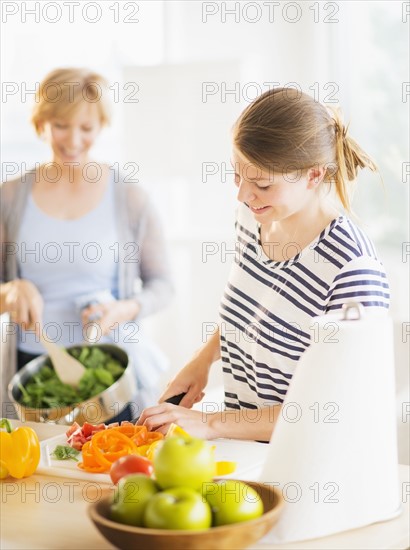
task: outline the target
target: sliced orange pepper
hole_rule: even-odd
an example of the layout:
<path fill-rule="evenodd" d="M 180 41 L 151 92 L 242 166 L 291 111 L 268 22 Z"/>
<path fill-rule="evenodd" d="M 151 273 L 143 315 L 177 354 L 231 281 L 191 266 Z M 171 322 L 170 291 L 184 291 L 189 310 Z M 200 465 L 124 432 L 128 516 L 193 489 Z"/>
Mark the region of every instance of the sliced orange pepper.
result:
<path fill-rule="evenodd" d="M 94 455 L 90 450 L 90 440 L 83 445 L 82 450 L 82 454 L 83 462 L 84 466 L 89 467 L 87 466 L 91 467 L 98 466 L 98 464 L 95 460 Z"/>
<path fill-rule="evenodd" d="M 90 440 L 83 445 L 82 450 L 82 455 L 83 461 L 82 463 L 78 463 L 78 467 L 84 470 L 91 472 L 98 473 L 106 471 L 105 467 L 101 466 L 95 461 L 94 454 L 89 450 L 90 444 Z"/>
<path fill-rule="evenodd" d="M 112 427 L 95 433 L 90 440 L 84 444 L 82 450 L 83 462 L 79 464 L 80 468 L 90 472 L 108 472 L 115 461 L 121 457 L 130 454 L 135 454 L 147 456 L 164 437 L 160 432 L 148 432 L 146 426 L 136 426 L 130 423 L 116 427 Z"/>
<path fill-rule="evenodd" d="M 122 456 L 129 454 L 137 454 L 137 447 L 131 439 L 114 428 L 113 429 L 101 431 L 94 434 L 90 441 L 90 449 L 94 456 L 96 462 L 102 466 L 105 466 L 109 470 L 113 462 Z M 118 451 L 118 443 L 123 442 L 122 451 Z"/>
<path fill-rule="evenodd" d="M 145 444 L 146 438 L 148 434 L 148 430 L 147 430 L 146 426 L 135 426 L 136 429 L 134 433 L 131 437 L 134 442 L 137 446 L 137 447 L 142 445 Z"/>
<path fill-rule="evenodd" d="M 164 436 L 162 433 L 158 432 L 148 432 L 146 440 L 146 444 L 151 444 L 155 441 L 161 440 L 165 437 Z"/>
<path fill-rule="evenodd" d="M 142 426 L 136 426 L 132 424 L 127 424 L 114 428 L 111 430 L 115 430 L 131 438 L 135 435 L 135 433 L 140 431 L 140 429 L 144 427 Z"/>

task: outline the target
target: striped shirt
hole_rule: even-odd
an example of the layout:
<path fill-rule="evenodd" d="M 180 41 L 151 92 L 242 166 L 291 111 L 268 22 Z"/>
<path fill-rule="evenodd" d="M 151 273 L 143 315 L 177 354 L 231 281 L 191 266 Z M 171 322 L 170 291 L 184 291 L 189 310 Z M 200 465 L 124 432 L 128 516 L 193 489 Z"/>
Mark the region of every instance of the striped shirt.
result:
<path fill-rule="evenodd" d="M 237 238 L 235 258 L 220 306 L 220 338 L 225 394 L 226 409 L 255 408 L 282 403 L 300 357 L 310 344 L 314 329 L 313 317 L 341 308 L 345 302 L 353 300 L 368 308 L 387 311 L 389 304 L 389 286 L 382 263 L 378 259 L 373 245 L 366 235 L 345 215 L 333 220 L 314 241 L 302 250 L 297 251 L 294 244 L 289 243 L 287 252 L 288 260 L 279 262 L 270 259 L 264 252 L 260 242 L 260 228 L 248 207 L 240 205 L 236 224 Z"/>

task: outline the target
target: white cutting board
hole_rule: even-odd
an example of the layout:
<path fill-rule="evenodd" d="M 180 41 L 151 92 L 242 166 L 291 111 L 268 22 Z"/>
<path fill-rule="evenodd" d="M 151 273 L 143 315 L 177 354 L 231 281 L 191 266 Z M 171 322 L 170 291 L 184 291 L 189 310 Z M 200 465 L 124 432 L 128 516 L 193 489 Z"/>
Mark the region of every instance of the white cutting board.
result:
<path fill-rule="evenodd" d="M 215 445 L 215 457 L 216 461 L 233 461 L 237 462 L 237 468 L 235 472 L 229 475 L 222 476 L 225 478 L 232 478 L 247 481 L 257 480 L 260 475 L 266 456 L 268 448 L 267 444 L 250 441 L 245 441 L 222 439 L 208 441 L 211 445 Z M 67 445 L 67 438 L 65 434 L 61 434 L 40 442 L 41 452 L 40 463 L 35 473 L 51 476 L 71 478 L 88 481 L 94 481 L 100 483 L 112 484 L 108 474 L 103 474 L 86 472 L 82 470 L 76 465 L 79 463 L 72 460 L 55 460 L 50 456 L 57 445 Z M 76 458 L 81 462 L 81 454 Z"/>

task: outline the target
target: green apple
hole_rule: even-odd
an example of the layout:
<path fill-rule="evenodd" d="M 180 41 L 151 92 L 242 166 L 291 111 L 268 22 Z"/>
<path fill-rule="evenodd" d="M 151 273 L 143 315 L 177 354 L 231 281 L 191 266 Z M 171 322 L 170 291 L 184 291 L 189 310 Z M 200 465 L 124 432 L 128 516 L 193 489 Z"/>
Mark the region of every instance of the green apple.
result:
<path fill-rule="evenodd" d="M 213 515 L 213 525 L 217 526 L 236 523 L 254 519 L 262 515 L 264 511 L 262 500 L 256 491 L 251 487 L 245 483 L 233 479 L 203 484 L 203 499 L 208 502 L 211 507 Z"/>
<path fill-rule="evenodd" d="M 111 520 L 134 526 L 143 526 L 143 517 L 146 506 L 149 500 L 160 490 L 154 480 L 144 474 L 130 474 L 120 479 L 114 493 L 111 508 Z"/>
<path fill-rule="evenodd" d="M 195 490 L 201 491 L 202 483 L 211 481 L 215 473 L 215 466 L 214 453 L 212 448 L 206 441 L 196 438 L 187 438 L 179 436 L 173 436 L 164 440 L 155 455 L 153 461 L 155 478 L 162 489 L 166 489 L 174 487 L 189 487 Z"/>
<path fill-rule="evenodd" d="M 207 502 L 203 500 L 200 494 L 191 488 L 185 487 L 176 487 L 158 493 L 151 498 L 146 507 L 144 517 L 144 523 L 146 527 L 160 529 L 199 530 L 211 528 L 212 518 L 211 510 Z"/>

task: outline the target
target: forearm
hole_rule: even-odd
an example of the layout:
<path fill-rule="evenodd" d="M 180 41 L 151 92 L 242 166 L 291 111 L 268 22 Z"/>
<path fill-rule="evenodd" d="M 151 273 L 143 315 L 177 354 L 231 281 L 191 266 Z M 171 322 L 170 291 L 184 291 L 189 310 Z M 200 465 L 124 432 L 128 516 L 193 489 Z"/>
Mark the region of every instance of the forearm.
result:
<path fill-rule="evenodd" d="M 242 409 L 235 411 L 226 411 L 214 412 L 210 410 L 217 405 L 213 403 L 204 404 L 201 411 L 175 405 L 168 403 L 162 402 L 157 405 L 144 410 L 139 419 L 138 424 L 145 424 L 148 430 L 157 430 L 165 434 L 171 423 L 175 423 L 193 436 L 208 439 L 224 438 L 261 441 L 269 441 L 281 412 L 282 404 L 255 409 Z"/>
<path fill-rule="evenodd" d="M 269 441 L 281 412 L 282 403 L 277 405 L 254 409 L 247 409 L 243 408 L 235 411 L 225 411 L 213 413 L 203 413 L 203 421 L 207 423 L 208 431 L 207 435 L 209 440 L 222 437 L 236 439 L 263 441 Z"/>
<path fill-rule="evenodd" d="M 212 365 L 216 361 L 221 358 L 221 349 L 219 335 L 219 327 L 212 335 L 207 342 L 200 347 L 194 354 L 190 362 L 191 363 L 195 363 L 195 365 L 202 365 L 206 368 L 208 373 Z"/>
<path fill-rule="evenodd" d="M 220 348 L 220 338 L 219 327 L 212 335 L 194 354 L 193 359 L 200 359 L 205 364 L 209 364 L 209 367 L 221 357 Z"/>

